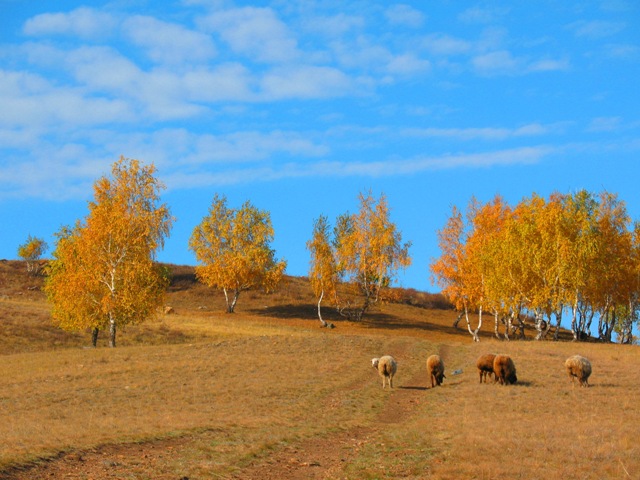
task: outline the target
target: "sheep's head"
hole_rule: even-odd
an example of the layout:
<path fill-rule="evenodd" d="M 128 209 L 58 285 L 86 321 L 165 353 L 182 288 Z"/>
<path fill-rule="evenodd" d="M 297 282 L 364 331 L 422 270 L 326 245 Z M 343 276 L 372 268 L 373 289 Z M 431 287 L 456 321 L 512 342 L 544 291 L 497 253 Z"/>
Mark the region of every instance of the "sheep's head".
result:
<path fill-rule="evenodd" d="M 377 369 L 379 362 L 379 358 L 373 358 L 372 361 L 372 367 Z"/>

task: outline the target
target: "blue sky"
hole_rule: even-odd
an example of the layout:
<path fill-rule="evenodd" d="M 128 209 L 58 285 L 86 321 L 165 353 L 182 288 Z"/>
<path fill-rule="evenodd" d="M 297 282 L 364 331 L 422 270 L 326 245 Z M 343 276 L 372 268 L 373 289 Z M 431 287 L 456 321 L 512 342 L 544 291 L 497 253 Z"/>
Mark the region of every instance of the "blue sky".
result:
<path fill-rule="evenodd" d="M 180 264 L 195 264 L 186 244 L 194 227 L 202 220 L 215 193 L 226 195 L 232 208 L 247 200 L 270 212 L 276 233 L 275 247 L 278 257 L 287 259 L 289 275 L 306 275 L 309 257 L 305 247 L 315 218 L 357 211 L 359 192 L 385 193 L 392 209 L 392 219 L 412 246 L 413 264 L 399 279 L 402 286 L 434 291 L 427 266 L 438 254 L 436 231 L 443 226 L 453 204 L 463 208 L 472 195 L 485 202 L 499 193 L 513 204 L 535 192 L 541 195 L 582 189 L 617 192 L 634 219 L 640 219 L 640 8 L 635 0 L 504 2 L 275 1 L 254 3 L 207 0 L 161 1 L 40 1 L 0 0 L 0 217 L 0 258 L 17 258 L 17 247 L 30 235 L 42 237 L 53 247 L 55 231 L 85 216 L 92 185 L 122 155 L 155 164 L 176 222 L 159 260 Z"/>

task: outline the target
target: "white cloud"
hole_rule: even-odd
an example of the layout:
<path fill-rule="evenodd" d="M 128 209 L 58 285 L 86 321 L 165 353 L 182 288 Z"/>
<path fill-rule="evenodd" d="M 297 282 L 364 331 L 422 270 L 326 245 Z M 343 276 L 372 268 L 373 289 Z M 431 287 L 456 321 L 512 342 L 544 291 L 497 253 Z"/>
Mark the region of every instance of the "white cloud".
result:
<path fill-rule="evenodd" d="M 504 8 L 495 8 L 471 7 L 460 13 L 458 17 L 462 22 L 474 24 L 486 24 L 494 22 L 498 18 L 504 15 L 508 10 Z"/>
<path fill-rule="evenodd" d="M 81 84 L 97 94 L 120 99 L 128 103 L 133 111 L 136 111 L 141 118 L 151 118 L 158 121 L 187 118 L 198 115 L 204 111 L 203 106 L 189 103 L 182 76 L 168 70 L 158 69 L 147 72 L 115 50 L 105 47 L 82 47 L 66 55 L 68 67 Z"/>
<path fill-rule="evenodd" d="M 203 33 L 190 30 L 180 25 L 164 22 L 148 16 L 141 16 L 137 15 L 129 18 L 124 21 L 122 28 L 126 36 L 130 38 L 135 44 L 147 50 L 150 58 L 154 61 L 160 63 L 180 64 L 190 62 L 204 62 L 216 56 L 216 49 L 211 37 Z"/>
<path fill-rule="evenodd" d="M 396 56 L 389 61 L 387 65 L 387 71 L 392 74 L 401 76 L 418 74 L 423 72 L 430 71 L 430 61 L 417 58 L 414 54 L 408 53 Z"/>
<path fill-rule="evenodd" d="M 571 29 L 577 37 L 584 37 L 592 39 L 599 39 L 615 35 L 626 28 L 625 24 L 620 22 L 615 22 L 601 21 L 597 21 L 581 21 L 575 22 L 569 25 L 569 29 Z"/>
<path fill-rule="evenodd" d="M 388 8 L 384 13 L 391 24 L 400 26 L 404 26 L 412 28 L 418 28 L 422 26 L 425 20 L 425 17 L 423 13 L 409 5 L 403 4 L 397 4 Z"/>
<path fill-rule="evenodd" d="M 133 115 L 126 102 L 118 99 L 111 99 L 89 95 L 77 88 L 55 86 L 45 79 L 37 75 L 20 72 L 0 71 L 0 111 L 5 112 L 0 118 L 0 124 L 10 128 L 26 127 L 30 129 L 35 128 L 56 127 L 80 124 L 85 125 L 93 125 L 110 122 L 131 120 Z"/>
<path fill-rule="evenodd" d="M 184 92 L 190 100 L 200 102 L 237 101 L 253 101 L 258 99 L 252 90 L 252 86 L 255 82 L 251 72 L 241 64 L 235 63 L 217 65 L 213 68 L 201 68 L 186 72 L 182 79 Z"/>
<path fill-rule="evenodd" d="M 375 72 L 377 71 L 387 73 L 387 66 L 394 60 L 394 55 L 386 46 L 382 46 L 376 43 L 374 39 L 360 34 L 354 41 L 338 40 L 331 42 L 330 47 L 339 65 L 347 69 L 360 70 Z"/>
<path fill-rule="evenodd" d="M 135 63 L 110 47 L 96 47 L 84 46 L 70 52 L 65 56 L 66 67 L 74 73 L 76 80 L 93 89 L 112 93 L 125 94 L 129 96 L 136 96 L 143 86 L 142 78 L 144 73 Z"/>
<path fill-rule="evenodd" d="M 339 70 L 330 67 L 304 66 L 277 68 L 265 74 L 261 81 L 261 90 L 264 95 L 265 99 L 312 98 L 325 98 L 340 97 L 355 90 L 355 85 L 352 79 Z"/>
<path fill-rule="evenodd" d="M 606 132 L 617 131 L 621 128 L 622 118 L 618 117 L 599 117 L 593 119 L 587 129 L 590 132 Z"/>
<path fill-rule="evenodd" d="M 637 61 L 640 56 L 640 46 L 631 44 L 608 44 L 604 46 L 606 54 L 611 58 L 620 60 L 624 60 Z"/>
<path fill-rule="evenodd" d="M 94 38 L 106 35 L 112 32 L 117 23 L 114 17 L 107 13 L 84 7 L 81 7 L 67 13 L 48 13 L 37 15 L 26 21 L 23 30 L 26 35 L 40 36 L 53 35 L 57 34 L 78 36 L 84 38 Z"/>
<path fill-rule="evenodd" d="M 513 57 L 510 52 L 503 50 L 475 56 L 472 60 L 472 64 L 476 71 L 481 74 L 486 75 L 513 74 L 519 70 L 519 63 L 517 59 Z"/>
<path fill-rule="evenodd" d="M 258 61 L 270 63 L 280 63 L 289 62 L 300 57 L 300 53 L 297 49 L 297 42 L 285 23 L 281 21 L 273 10 L 266 8 L 245 7 L 245 8 L 217 11 L 200 20 L 201 26 L 208 31 L 215 32 L 236 52 Z"/>
<path fill-rule="evenodd" d="M 542 146 L 538 147 L 527 147 L 476 154 L 446 155 L 438 157 L 419 157 L 404 159 L 395 159 L 367 162 L 348 162 L 324 160 L 313 162 L 284 163 L 279 166 L 265 165 L 257 165 L 253 167 L 237 168 L 224 171 L 199 173 L 182 171 L 169 173 L 166 180 L 170 188 L 187 188 L 249 183 L 256 182 L 265 182 L 286 179 L 310 177 L 363 177 L 367 178 L 390 177 L 416 174 L 427 171 L 461 168 L 487 168 L 497 166 L 507 166 L 538 163 L 554 152 L 552 148 Z"/>
<path fill-rule="evenodd" d="M 288 167 L 280 166 L 271 159 L 292 157 L 304 164 L 308 159 L 327 155 L 327 147 L 312 140 L 301 133 L 292 131 L 241 131 L 222 135 L 196 134 L 182 128 L 163 129 L 148 133 L 141 132 L 127 133 L 114 130 L 86 130 L 78 134 L 69 133 L 53 145 L 43 138 L 35 138 L 30 147 L 30 158 L 20 157 L 20 162 L 11 160 L 22 154 L 14 153 L 4 165 L 0 166 L 0 178 L 3 186 L 0 197 L 23 196 L 60 200 L 85 197 L 91 190 L 90 185 L 108 169 L 109 165 L 121 155 L 158 166 L 161 180 L 170 188 L 190 188 L 200 185 L 214 185 L 266 180 L 266 169 L 280 176 Z M 0 143 L 8 134 L 15 143 L 14 133 L 0 129 Z M 11 148 L 9 144 L 0 144 L 1 148 Z M 29 140 L 29 135 L 25 135 L 24 141 Z"/>
<path fill-rule="evenodd" d="M 570 69 L 570 65 L 569 61 L 565 59 L 561 60 L 546 59 L 542 60 L 535 61 L 528 66 L 528 71 L 533 72 L 561 71 L 566 71 Z"/>
<path fill-rule="evenodd" d="M 546 126 L 536 123 L 534 123 L 511 129 L 507 128 L 440 128 L 406 129 L 402 133 L 407 136 L 441 138 L 445 138 L 463 141 L 481 140 L 496 141 L 519 137 L 543 135 L 550 132 L 550 128 Z"/>
<path fill-rule="evenodd" d="M 353 31 L 361 31 L 365 25 L 364 17 L 352 15 L 348 15 L 341 13 L 331 16 L 316 16 L 303 19 L 302 22 L 306 31 L 321 35 L 326 38 L 338 38 Z"/>
<path fill-rule="evenodd" d="M 436 55 L 445 56 L 457 55 L 469 53 L 472 49 L 472 45 L 470 42 L 445 34 L 431 34 L 424 38 L 421 42 L 422 47 L 432 54 Z"/>

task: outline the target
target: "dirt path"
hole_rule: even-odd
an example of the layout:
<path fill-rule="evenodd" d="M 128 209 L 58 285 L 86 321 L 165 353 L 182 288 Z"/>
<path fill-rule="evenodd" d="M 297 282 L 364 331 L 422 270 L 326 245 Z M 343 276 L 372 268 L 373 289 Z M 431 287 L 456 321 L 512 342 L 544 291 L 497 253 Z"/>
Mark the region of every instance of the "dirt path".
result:
<path fill-rule="evenodd" d="M 379 434 L 386 425 L 407 422 L 424 396 L 428 379 L 426 372 L 421 369 L 418 374 L 406 381 L 402 381 L 391 391 L 379 392 L 389 396 L 384 407 L 370 427 L 360 427 L 327 436 L 311 438 L 294 445 L 288 445 L 229 477 L 221 477 L 230 480 L 246 480 L 341 479 L 346 466 L 358 456 L 358 451 L 370 443 L 379 441 Z M 188 476 L 180 476 L 173 472 L 164 472 L 166 457 L 177 454 L 196 440 L 194 436 L 185 436 L 173 439 L 126 445 L 109 445 L 77 453 L 64 453 L 46 462 L 0 474 L 0 480 L 88 479 L 95 480 L 152 478 L 156 480 L 189 480 Z M 355 384 L 348 388 L 363 388 L 372 378 L 365 375 Z M 398 342 L 396 352 L 401 355 L 407 350 L 404 342 Z"/>
<path fill-rule="evenodd" d="M 309 439 L 297 445 L 285 448 L 275 453 L 265 460 L 250 466 L 232 477 L 235 480 L 289 480 L 304 479 L 315 480 L 326 479 L 337 480 L 343 477 L 342 473 L 347 465 L 358 456 L 358 451 L 370 443 L 378 441 L 379 434 L 385 425 L 407 422 L 424 396 L 427 383 L 427 372 L 421 370 L 417 375 L 398 386 L 390 393 L 384 392 L 390 396 L 373 425 L 366 428 L 357 428 L 325 437 Z M 400 344 L 394 351 L 401 355 L 405 353 L 405 345 Z"/>

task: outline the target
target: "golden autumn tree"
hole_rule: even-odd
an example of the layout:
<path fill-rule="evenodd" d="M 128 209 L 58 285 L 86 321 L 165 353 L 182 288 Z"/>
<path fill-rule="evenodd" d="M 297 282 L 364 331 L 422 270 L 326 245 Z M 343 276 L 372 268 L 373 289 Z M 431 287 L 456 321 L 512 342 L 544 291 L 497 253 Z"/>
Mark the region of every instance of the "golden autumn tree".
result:
<path fill-rule="evenodd" d="M 111 177 L 101 177 L 94 185 L 94 200 L 89 203 L 89 213 L 84 222 L 78 221 L 73 228 L 63 227 L 57 235 L 58 239 L 46 280 L 45 291 L 53 307 L 52 314 L 54 322 L 66 330 L 92 328 L 94 346 L 99 330 L 109 328 L 109 347 L 116 347 L 116 331 L 124 325 L 138 323 L 152 316 L 162 302 L 168 279 L 155 263 L 155 252 L 164 245 L 164 238 L 168 235 L 173 220 L 166 205 L 160 203 L 159 192 L 164 186 L 154 177 L 155 166 L 142 166 L 139 161 L 122 157 L 112 165 Z"/>
<path fill-rule="evenodd" d="M 39 260 L 48 248 L 47 243 L 42 239 L 29 235 L 25 243 L 20 245 L 18 249 L 18 256 L 26 262 L 27 268 L 27 272 L 31 275 L 37 275 L 40 270 Z"/>
<path fill-rule="evenodd" d="M 490 311 L 494 316 L 495 323 L 494 328 L 495 335 L 499 337 L 499 320 L 509 316 L 510 306 L 504 299 L 503 293 L 505 286 L 503 277 L 494 273 L 503 267 L 504 243 L 500 240 L 503 238 L 505 226 L 511 215 L 511 210 L 506 204 L 501 196 L 497 195 L 489 202 L 482 204 L 473 198 L 469 203 L 467 216 L 469 231 L 465 247 L 465 271 L 467 288 L 472 290 L 466 294 L 475 300 L 475 307 L 478 311 L 478 323 L 475 329 L 471 328 L 467 310 L 465 314 L 468 329 L 474 340 L 479 341 L 478 333 L 483 321 L 482 317 L 483 311 Z"/>
<path fill-rule="evenodd" d="M 258 209 L 247 201 L 238 209 L 228 208 L 226 197 L 215 194 L 208 214 L 199 225 L 195 227 L 189 242 L 189 247 L 194 253 L 200 265 L 196 266 L 196 274 L 199 280 L 208 286 L 224 290 L 228 313 L 233 313 L 239 296 L 241 292 L 261 287 L 267 292 L 275 290 L 282 278 L 286 267 L 286 261 L 275 259 L 275 252 L 270 245 L 274 237 L 274 233 L 269 213 Z"/>
<path fill-rule="evenodd" d="M 370 194 L 359 194 L 360 208 L 358 213 L 339 215 L 334 231 L 334 244 L 337 269 L 342 280 L 355 291 L 355 295 L 342 297 L 338 303 L 338 312 L 354 320 L 360 320 L 366 311 L 379 301 L 381 289 L 390 285 L 400 269 L 408 267 L 412 262 L 409 254 L 410 242 L 403 243 L 401 233 L 390 219 L 390 210 L 384 194 L 377 200 Z"/>
<path fill-rule="evenodd" d="M 454 305 L 455 309 L 463 314 L 470 308 L 469 301 L 466 291 L 464 272 L 464 266 L 466 251 L 466 228 L 463 213 L 454 205 L 450 215 L 442 229 L 437 231 L 438 243 L 441 253 L 440 257 L 431 261 L 430 268 L 432 278 L 441 289 L 441 293 Z"/>
<path fill-rule="evenodd" d="M 610 341 L 616 324 L 621 316 L 629 314 L 628 310 L 629 300 L 633 295 L 634 286 L 633 245 L 633 234 L 630 228 L 631 220 L 627 212 L 625 203 L 614 194 L 607 192 L 602 192 L 599 196 L 598 208 L 595 222 L 599 240 L 597 255 L 589 284 L 594 291 L 590 296 L 593 301 L 593 309 L 597 312 L 598 322 L 598 335 L 601 340 Z"/>
<path fill-rule="evenodd" d="M 323 327 L 328 327 L 327 323 L 322 317 L 321 308 L 321 304 L 325 296 L 335 300 L 337 292 L 336 288 L 339 281 L 339 275 L 336 262 L 335 253 L 331 243 L 328 220 L 326 216 L 320 216 L 314 223 L 312 238 L 307 243 L 307 248 L 310 252 L 311 258 L 309 272 L 309 279 L 315 295 L 318 300 L 317 309 L 319 319 Z"/>

